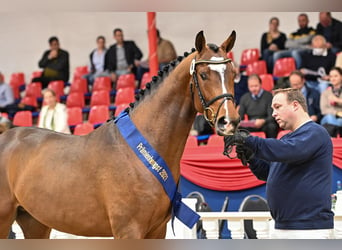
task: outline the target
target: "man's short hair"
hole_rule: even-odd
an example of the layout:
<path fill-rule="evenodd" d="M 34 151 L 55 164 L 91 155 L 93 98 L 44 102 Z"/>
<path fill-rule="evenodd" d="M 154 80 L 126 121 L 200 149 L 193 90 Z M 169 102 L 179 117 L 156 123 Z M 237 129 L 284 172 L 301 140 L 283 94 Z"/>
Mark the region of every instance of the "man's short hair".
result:
<path fill-rule="evenodd" d="M 55 36 L 51 36 L 53 37 L 50 37 L 48 41 L 49 41 L 49 45 L 50 44 L 55 41 L 58 42 L 59 42 L 58 38 Z"/>
<path fill-rule="evenodd" d="M 280 93 L 283 93 L 287 95 L 287 99 L 288 103 L 290 103 L 294 101 L 297 101 L 302 107 L 305 112 L 309 112 L 308 111 L 306 100 L 304 96 L 299 89 L 290 88 L 287 88 L 283 89 L 276 89 L 274 92 L 274 96 Z"/>
<path fill-rule="evenodd" d="M 120 28 L 115 28 L 113 32 L 114 36 L 116 32 L 122 32 L 122 29 Z"/>
<path fill-rule="evenodd" d="M 257 79 L 260 84 L 262 84 L 262 81 L 259 75 L 257 74 L 251 74 L 250 76 L 249 74 L 248 80 L 253 79 Z"/>
<path fill-rule="evenodd" d="M 290 77 L 293 75 L 297 75 L 298 76 L 302 79 L 304 79 L 304 74 L 299 70 L 295 70 L 291 72 L 289 76 Z"/>

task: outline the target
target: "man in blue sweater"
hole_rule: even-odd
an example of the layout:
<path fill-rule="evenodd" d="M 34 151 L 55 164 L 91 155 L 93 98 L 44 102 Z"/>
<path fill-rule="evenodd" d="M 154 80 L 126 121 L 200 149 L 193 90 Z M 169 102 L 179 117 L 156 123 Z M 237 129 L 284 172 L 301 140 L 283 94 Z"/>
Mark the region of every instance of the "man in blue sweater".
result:
<path fill-rule="evenodd" d="M 331 210 L 332 152 L 333 148 L 330 136 L 324 128 L 311 120 L 307 112 L 306 100 L 299 90 L 291 89 L 277 89 L 274 94 L 272 102 L 273 116 L 281 128 L 292 131 L 284 136 L 279 140 L 271 138 L 264 139 L 240 132 L 225 138 L 225 152 L 232 145 L 237 145 L 236 149 L 238 157 L 245 163 L 249 162 L 249 167 L 256 177 L 267 182 L 266 187 L 266 194 L 271 213 L 275 223 L 275 229 L 270 238 L 289 239 L 332 238 L 334 214 Z"/>

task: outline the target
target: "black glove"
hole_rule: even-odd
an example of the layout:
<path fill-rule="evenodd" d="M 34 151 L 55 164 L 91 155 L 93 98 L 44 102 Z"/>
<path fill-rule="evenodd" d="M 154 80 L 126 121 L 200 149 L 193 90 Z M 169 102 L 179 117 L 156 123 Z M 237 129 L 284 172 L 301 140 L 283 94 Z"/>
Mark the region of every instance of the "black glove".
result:
<path fill-rule="evenodd" d="M 253 150 L 246 146 L 247 145 L 237 144 L 236 147 L 237 158 L 239 158 L 244 166 L 247 166 L 247 163 L 253 158 L 254 154 Z"/>
<path fill-rule="evenodd" d="M 226 155 L 228 155 L 231 151 L 231 147 L 235 145 L 242 144 L 244 144 L 247 137 L 251 135 L 250 134 L 249 131 L 245 130 L 238 130 L 236 133 L 230 136 L 225 136 L 224 139 L 224 150 L 223 154 Z"/>

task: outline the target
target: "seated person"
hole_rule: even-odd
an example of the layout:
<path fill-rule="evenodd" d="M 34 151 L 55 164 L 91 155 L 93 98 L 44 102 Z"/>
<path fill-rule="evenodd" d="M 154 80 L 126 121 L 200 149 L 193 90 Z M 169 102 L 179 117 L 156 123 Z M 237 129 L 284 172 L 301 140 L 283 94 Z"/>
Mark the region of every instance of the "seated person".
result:
<path fill-rule="evenodd" d="M 247 82 L 248 76 L 245 75 L 240 73 L 239 66 L 235 63 L 234 62 L 235 68 L 234 66 L 234 70 L 236 74 L 234 80 L 234 94 L 235 104 L 238 105 L 242 96 L 246 93 L 250 91 L 248 89 Z"/>
<path fill-rule="evenodd" d="M 331 12 L 320 12 L 319 15 L 319 22 L 317 25 L 316 29 L 316 33 L 324 36 L 327 41 L 327 48 L 331 49 L 331 51 L 335 54 L 340 51 L 342 51 L 342 22 L 336 19 L 331 16 Z"/>
<path fill-rule="evenodd" d="M 272 73 L 273 71 L 273 67 L 274 63 L 273 58 L 273 54 L 277 51 L 286 49 L 285 48 L 286 37 L 285 33 L 279 31 L 278 29 L 279 23 L 279 19 L 276 17 L 272 17 L 269 22 L 269 31 L 262 34 L 261 41 L 261 47 L 262 59 L 266 61 L 268 73 Z"/>
<path fill-rule="evenodd" d="M 136 71 L 138 66 L 140 65 L 140 61 L 143 56 L 143 54 L 137 46 L 134 41 L 124 40 L 123 30 L 117 27 L 113 32 L 114 38 L 117 42 L 109 48 L 105 56 L 105 67 L 104 65 L 105 70 L 109 72 L 115 89 L 115 84 L 119 76 L 122 75 L 132 73 L 136 75 Z"/>
<path fill-rule="evenodd" d="M 312 37 L 315 35 L 315 31 L 312 27 L 308 27 L 309 21 L 307 14 L 301 13 L 298 17 L 298 21 L 299 29 L 296 31 L 291 33 L 287 39 L 285 43 L 286 50 L 281 50 L 274 53 L 273 60 L 274 62 L 280 58 L 289 57 L 293 57 L 296 62 L 296 68 L 301 68 L 301 53 L 309 49 Z"/>
<path fill-rule="evenodd" d="M 157 53 L 159 66 L 159 70 L 162 70 L 163 67 L 169 63 L 177 58 L 177 54 L 173 44 L 172 43 L 172 42 L 161 37 L 160 34 L 159 30 L 157 29 L 156 33 L 157 37 Z M 149 71 L 149 69 L 148 60 L 142 62 L 141 63 L 137 70 L 137 80 L 140 82 L 144 73 Z"/>
<path fill-rule="evenodd" d="M 13 91 L 10 85 L 4 82 L 4 78 L 2 74 L 0 72 L 0 112 L 3 112 L 8 113 L 9 117 L 13 117 L 17 111 L 26 110 L 34 111 L 36 107 L 30 106 L 20 102 L 16 104 L 14 96 Z"/>
<path fill-rule="evenodd" d="M 248 77 L 248 85 L 249 93 L 246 93 L 241 97 L 239 106 L 238 107 L 239 114 L 242 119 L 247 115 L 249 120 L 248 125 L 244 127 L 251 132 L 264 131 L 267 138 L 276 138 L 278 131 L 278 126 L 273 117 L 272 116 L 272 110 L 271 106 L 272 100 L 272 94 L 269 92 L 262 89 L 262 83 L 260 78 L 257 74 L 253 74 Z M 242 122 L 241 122 L 240 126 L 244 126 Z"/>
<path fill-rule="evenodd" d="M 308 111 L 308 113 L 311 119 L 312 120 L 318 123 L 319 123 L 321 118 L 320 101 L 320 93 L 315 89 L 311 88 L 305 83 L 305 79 L 303 74 L 298 70 L 296 70 L 290 73 L 289 79 L 290 87 L 294 89 L 299 89 L 306 99 Z"/>
<path fill-rule="evenodd" d="M 103 36 L 98 36 L 96 40 L 97 46 L 97 48 L 92 51 L 89 56 L 90 60 L 89 71 L 90 73 L 83 76 L 85 78 L 86 78 L 89 85 L 93 85 L 94 79 L 97 77 L 105 76 L 109 76 L 109 74 L 105 72 L 104 67 L 105 53 L 106 55 L 107 50 L 105 46 L 105 37 Z"/>
<path fill-rule="evenodd" d="M 302 66 L 300 70 L 304 75 L 306 81 L 309 86 L 316 89 L 321 93 L 327 88 L 328 84 L 329 76 L 327 75 L 330 70 L 335 64 L 336 56 L 331 50 L 327 48 L 326 41 L 324 37 L 320 35 L 315 35 L 312 40 L 311 45 L 311 50 L 302 53 Z"/>
<path fill-rule="evenodd" d="M 339 132 L 342 136 L 342 69 L 338 67 L 335 67 L 330 70 L 329 74 L 331 86 L 326 89 L 321 95 L 320 101 L 320 105 L 323 116 L 321 123 L 327 130 L 331 137 L 336 137 Z"/>
<path fill-rule="evenodd" d="M 42 77 L 37 77 L 32 79 L 32 82 L 41 82 L 43 88 L 47 88 L 50 81 L 62 80 L 66 83 L 69 79 L 69 55 L 67 51 L 60 49 L 59 41 L 57 37 L 50 37 L 49 42 L 50 50 L 45 51 L 39 63 L 39 67 L 43 69 Z"/>
<path fill-rule="evenodd" d="M 45 89 L 43 93 L 43 102 L 44 104 L 42 108 L 39 116 L 39 120 L 38 127 L 40 128 L 44 128 L 52 130 L 58 132 L 70 134 L 71 133 L 68 125 L 67 112 L 66 107 L 64 104 L 57 102 L 56 94 L 53 90 L 49 89 Z"/>

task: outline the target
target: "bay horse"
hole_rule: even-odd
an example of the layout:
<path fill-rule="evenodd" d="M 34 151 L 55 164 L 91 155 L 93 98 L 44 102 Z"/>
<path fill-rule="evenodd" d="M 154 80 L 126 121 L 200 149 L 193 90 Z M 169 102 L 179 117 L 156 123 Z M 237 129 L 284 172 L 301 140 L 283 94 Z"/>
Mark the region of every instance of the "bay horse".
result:
<path fill-rule="evenodd" d="M 40 128 L 18 127 L 7 131 L 0 136 L 0 238 L 7 238 L 10 227 L 15 220 L 22 229 L 25 238 L 49 238 L 51 228 L 67 233 L 90 237 L 113 237 L 117 239 L 166 238 L 166 225 L 171 216 L 171 203 L 162 186 L 133 152 L 123 138 L 113 120 L 110 120 L 86 136 L 67 135 Z M 220 135 L 228 135 L 234 133 L 240 120 L 234 104 L 234 65 L 226 56 L 233 46 L 236 38 L 235 30 L 220 46 L 207 44 L 202 30 L 195 36 L 195 49 L 172 62 L 154 77 L 152 82 L 146 86 L 145 93 L 141 92 L 127 110 L 132 121 L 141 133 L 166 162 L 177 185 L 180 177 L 180 160 L 191 128 L 197 112 L 204 113 L 206 117 Z"/>

